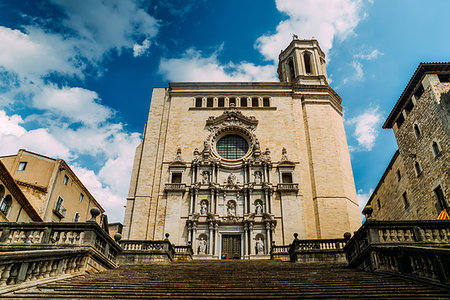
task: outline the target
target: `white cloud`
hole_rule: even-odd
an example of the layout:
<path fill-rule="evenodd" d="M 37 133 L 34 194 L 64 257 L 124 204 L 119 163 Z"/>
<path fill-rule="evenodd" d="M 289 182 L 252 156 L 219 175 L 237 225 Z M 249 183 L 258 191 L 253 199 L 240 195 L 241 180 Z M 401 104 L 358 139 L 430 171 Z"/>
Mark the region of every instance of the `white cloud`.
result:
<path fill-rule="evenodd" d="M 133 48 L 137 39 L 156 37 L 158 30 L 158 21 L 153 17 L 146 13 L 145 10 L 137 6 L 137 1 L 127 0 L 110 0 L 106 1 L 102 0 L 78 1 L 65 0 L 50 0 L 55 4 L 61 7 L 68 17 L 62 23 L 67 27 L 74 31 L 78 37 L 79 43 L 78 51 L 84 56 L 92 60 L 100 59 L 108 50 L 115 49 L 120 52 L 124 48 Z"/>
<path fill-rule="evenodd" d="M 357 59 L 368 60 L 372 60 L 377 58 L 381 55 L 383 55 L 384 54 L 377 49 L 375 49 L 370 52 L 371 53 L 365 53 L 367 54 L 361 53 L 356 55 L 353 57 Z"/>
<path fill-rule="evenodd" d="M 11 72 L 17 73 L 21 79 L 26 78 L 34 80 L 52 71 L 64 73 L 81 75 L 78 68 L 78 62 L 74 57 L 74 53 L 70 41 L 65 40 L 60 36 L 55 34 L 45 33 L 40 29 L 30 27 L 27 33 L 0 26 L 0 61 L 0 66 Z"/>
<path fill-rule="evenodd" d="M 56 116 L 68 118 L 72 123 L 81 122 L 88 125 L 93 125 L 104 122 L 113 115 L 113 111 L 109 108 L 99 103 L 99 98 L 97 93 L 86 89 L 75 87 L 68 87 L 58 88 L 52 85 L 47 85 L 42 88 L 41 92 L 34 96 L 33 101 L 34 106 L 37 108 L 49 111 L 55 114 Z"/>
<path fill-rule="evenodd" d="M 41 128 L 28 131 L 19 124 L 23 124 L 23 119 L 17 115 L 7 116 L 6 112 L 0 109 L 0 153 L 3 155 L 17 153 L 18 149 L 24 148 L 28 150 L 50 156 L 55 156 L 70 159 L 72 156 L 68 148 L 56 138 L 49 133 L 47 129 Z"/>
<path fill-rule="evenodd" d="M 356 138 L 360 147 L 352 147 L 352 149 L 360 149 L 361 146 L 364 150 L 371 151 L 375 143 L 376 137 L 378 136 L 378 132 L 381 121 L 382 116 L 379 112 L 377 107 L 373 108 L 369 108 L 360 115 L 350 119 L 345 122 L 349 125 L 354 125 L 354 135 Z"/>
<path fill-rule="evenodd" d="M 205 56 L 202 52 L 193 48 L 190 48 L 178 58 L 162 58 L 159 67 L 159 72 L 166 79 L 172 81 L 184 82 L 188 81 L 205 82 L 225 82 L 248 81 L 276 81 L 276 67 L 272 65 L 259 66 L 246 62 L 235 64 L 231 62 L 224 64 L 220 63 L 217 56 L 220 49 L 209 56 Z"/>
<path fill-rule="evenodd" d="M 365 192 L 361 189 L 359 189 L 357 193 L 357 198 L 361 215 L 361 219 L 364 223 L 365 217 L 362 213 L 362 211 L 364 208 L 373 192 L 373 189 L 370 189 L 368 193 L 363 193 Z"/>
<path fill-rule="evenodd" d="M 91 170 L 81 167 L 77 165 L 70 165 L 71 169 L 74 171 L 77 176 L 86 187 L 89 191 L 105 210 L 105 212 L 108 216 L 109 222 L 116 221 L 122 221 L 124 213 L 125 198 L 121 195 L 119 195 L 111 190 L 111 188 L 107 185 L 103 184 L 101 179 Z"/>
<path fill-rule="evenodd" d="M 150 41 L 147 39 L 145 39 L 141 45 L 137 44 L 138 43 L 134 44 L 133 49 L 133 55 L 134 57 L 138 57 L 143 55 L 146 53 L 150 46 Z"/>
<path fill-rule="evenodd" d="M 322 50 L 326 53 L 331 49 L 334 39 L 337 38 L 343 40 L 354 33 L 354 29 L 358 24 L 362 16 L 362 1 L 358 0 L 276 0 L 276 6 L 279 11 L 288 15 L 289 18 L 279 23 L 274 34 L 263 35 L 257 39 L 255 46 L 264 56 L 268 60 L 277 61 L 279 53 L 285 45 L 288 45 L 294 33 L 298 35 L 300 39 L 308 39 L 315 37 L 320 43 Z"/>
<path fill-rule="evenodd" d="M 353 56 L 353 60 L 351 64 L 352 68 L 353 68 L 354 72 L 351 76 L 346 77 L 343 79 L 343 83 L 345 84 L 351 81 L 362 81 L 364 78 L 364 72 L 363 65 L 361 61 L 364 60 L 373 60 L 377 58 L 381 55 L 383 55 L 384 54 L 377 49 L 375 49 L 368 53 L 360 53 Z"/>

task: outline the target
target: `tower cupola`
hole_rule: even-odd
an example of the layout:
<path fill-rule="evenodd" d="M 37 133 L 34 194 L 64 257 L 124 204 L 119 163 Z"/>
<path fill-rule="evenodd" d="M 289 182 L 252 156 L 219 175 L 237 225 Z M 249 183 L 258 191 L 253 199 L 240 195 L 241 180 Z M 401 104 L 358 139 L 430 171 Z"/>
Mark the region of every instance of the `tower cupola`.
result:
<path fill-rule="evenodd" d="M 314 39 L 308 40 L 301 40 L 294 34 L 293 39 L 287 48 L 281 52 L 279 56 L 278 74 L 281 82 L 289 82 L 301 84 L 328 84 L 328 81 L 325 64 L 325 55 L 319 46 L 318 41 Z"/>

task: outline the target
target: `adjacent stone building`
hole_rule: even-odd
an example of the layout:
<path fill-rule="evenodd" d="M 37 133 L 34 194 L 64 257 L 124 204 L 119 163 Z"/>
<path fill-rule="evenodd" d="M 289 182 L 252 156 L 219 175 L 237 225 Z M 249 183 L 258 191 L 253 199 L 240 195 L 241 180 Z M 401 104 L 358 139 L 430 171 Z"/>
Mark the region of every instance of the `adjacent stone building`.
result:
<path fill-rule="evenodd" d="M 267 255 L 273 242 L 279 245 L 289 244 L 295 232 L 303 239 L 330 238 L 341 238 L 345 232 L 354 232 L 361 224 L 348 148 L 343 125 L 341 99 L 329 85 L 325 67 L 325 57 L 316 40 L 300 40 L 295 38 L 279 57 L 278 74 L 281 82 L 193 83 L 170 83 L 168 88 L 153 88 L 148 122 L 145 127 L 142 143 L 137 147 L 126 208 L 123 231 L 124 238 L 132 240 L 160 240 L 169 232 L 171 242 L 180 245 L 191 243 L 196 256 L 218 258 L 222 253 L 237 258 L 252 258 Z"/>
<path fill-rule="evenodd" d="M 26 197 L 22 192 L 2 162 L 0 160 L 0 222 L 30 222 L 34 221 L 38 222 L 42 220 L 38 213 L 34 209 Z"/>
<path fill-rule="evenodd" d="M 372 218 L 383 220 L 419 220 L 436 219 L 442 210 L 450 208 L 449 200 L 450 196 L 450 156 L 449 152 L 450 142 L 450 63 L 421 63 L 412 77 L 384 124 L 382 128 L 392 128 L 399 148 L 393 157 L 367 204 L 373 208 Z"/>
<path fill-rule="evenodd" d="M 44 222 L 84 222 L 90 218 L 89 212 L 92 207 L 98 207 L 103 214 L 104 210 L 74 173 L 64 160 L 60 159 L 55 159 L 22 149 L 20 149 L 16 155 L 1 156 L 0 160 L 6 168 L 10 175 L 27 199 L 33 208 Z"/>

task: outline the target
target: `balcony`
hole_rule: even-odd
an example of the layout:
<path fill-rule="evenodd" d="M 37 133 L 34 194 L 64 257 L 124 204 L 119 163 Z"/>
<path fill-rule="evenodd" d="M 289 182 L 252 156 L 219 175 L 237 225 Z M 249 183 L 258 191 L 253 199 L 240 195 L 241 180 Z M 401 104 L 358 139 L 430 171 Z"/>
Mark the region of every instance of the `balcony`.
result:
<path fill-rule="evenodd" d="M 289 192 L 298 192 L 298 184 L 296 183 L 281 183 L 277 185 L 277 189 L 278 191 Z"/>
<path fill-rule="evenodd" d="M 186 188 L 186 184 L 180 183 L 166 183 L 165 186 L 164 190 L 167 192 L 184 192 Z"/>
<path fill-rule="evenodd" d="M 66 213 L 66 209 L 61 205 L 56 205 L 54 209 L 53 210 L 53 211 L 58 217 L 63 218 L 65 217 Z"/>

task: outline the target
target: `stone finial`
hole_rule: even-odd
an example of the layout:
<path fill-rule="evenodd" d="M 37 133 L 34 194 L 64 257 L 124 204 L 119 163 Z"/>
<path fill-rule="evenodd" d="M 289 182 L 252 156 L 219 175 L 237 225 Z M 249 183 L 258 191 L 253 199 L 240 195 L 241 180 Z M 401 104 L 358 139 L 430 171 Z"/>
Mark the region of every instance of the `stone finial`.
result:
<path fill-rule="evenodd" d="M 196 155 L 196 157 L 200 155 L 200 153 L 198 149 L 199 148 L 195 148 L 194 152 L 193 153 L 195 157 Z"/>
<path fill-rule="evenodd" d="M 93 207 L 93 209 L 92 207 L 90 211 L 91 217 L 91 219 L 87 221 L 89 222 L 96 222 L 96 218 L 101 212 L 99 208 L 95 207 Z"/>
<path fill-rule="evenodd" d="M 351 237 L 351 233 L 349 232 L 345 232 L 343 236 L 344 236 L 345 241 L 348 241 Z"/>
<path fill-rule="evenodd" d="M 365 215 L 366 219 L 371 219 L 372 217 L 373 209 L 370 205 L 366 205 L 363 210 L 362 213 Z"/>
<path fill-rule="evenodd" d="M 293 236 L 294 234 L 294 240 L 298 240 L 298 233 L 294 233 Z"/>
<path fill-rule="evenodd" d="M 169 239 L 170 234 L 169 233 L 165 233 L 165 240 L 168 241 Z"/>
<path fill-rule="evenodd" d="M 122 239 L 122 235 L 120 233 L 116 233 L 114 236 L 114 240 L 117 242 L 118 242 Z"/>

